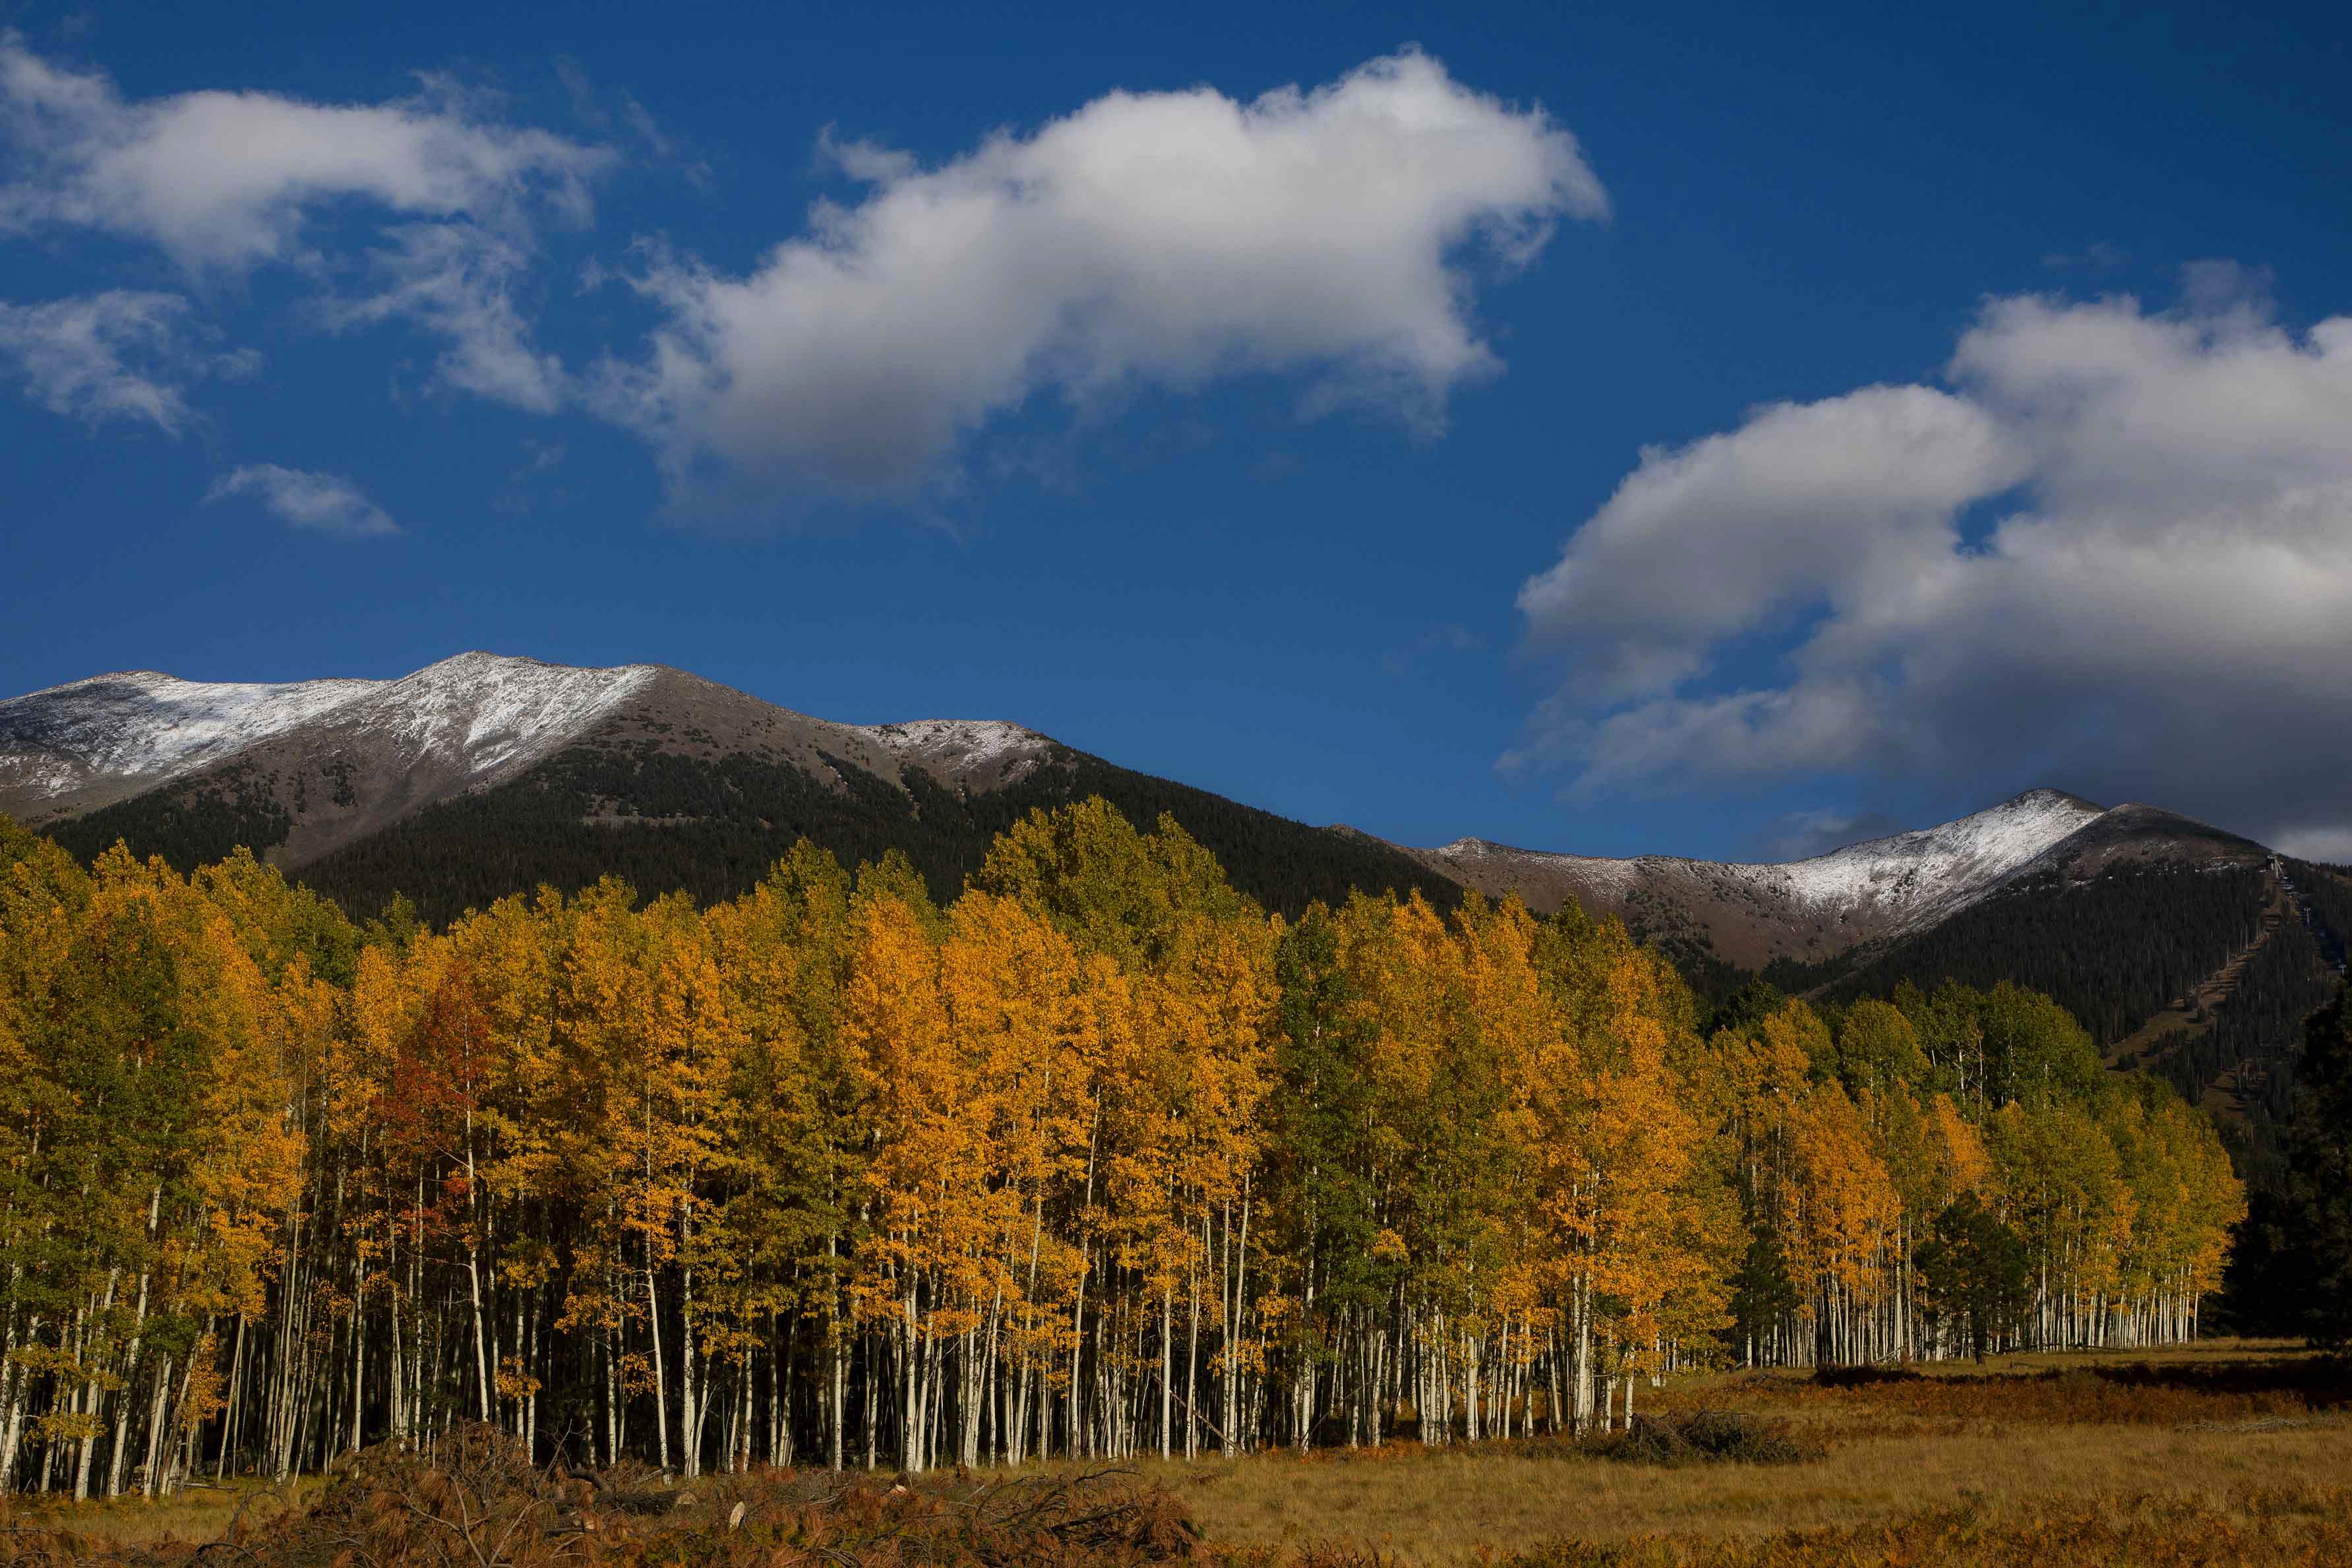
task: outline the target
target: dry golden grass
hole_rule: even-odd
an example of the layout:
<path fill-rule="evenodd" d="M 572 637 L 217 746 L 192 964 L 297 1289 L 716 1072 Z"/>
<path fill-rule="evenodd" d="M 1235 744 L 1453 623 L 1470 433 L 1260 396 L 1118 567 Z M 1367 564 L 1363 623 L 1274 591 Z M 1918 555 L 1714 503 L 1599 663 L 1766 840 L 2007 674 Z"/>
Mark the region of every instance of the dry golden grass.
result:
<path fill-rule="evenodd" d="M 2245 1493 L 2221 1503 L 2126 1493 L 2053 1501 L 2021 1513 L 1995 1516 L 1972 1509 L 1928 1510 L 1878 1523 L 1743 1538 L 1649 1537 L 1624 1542 L 1561 1542 L 1499 1563 L 1496 1568 L 1885 1568 L 1925 1563 L 1963 1568 L 2338 1568 L 2352 1562 L 2352 1495 L 2339 1489 L 2288 1487 Z M 1319 1563 L 1295 1553 L 1297 1568 L 1364 1568 L 1365 1557 L 1342 1554 Z"/>
<path fill-rule="evenodd" d="M 971 1524 L 959 1500 L 1012 1484 L 1076 1497 L 1068 1466 L 926 1479 L 913 1497 L 891 1493 L 889 1479 L 772 1472 L 698 1482 L 703 1506 L 673 1516 L 663 1490 L 660 1524 L 587 1526 L 588 1503 L 517 1473 L 499 1484 L 547 1516 L 519 1539 L 513 1562 L 899 1563 L 922 1531 L 927 1562 L 993 1564 L 1053 1561 L 1093 1568 L 1188 1561 L 1245 1568 L 1440 1568 L 1474 1562 L 1521 1567 L 1810 1568 L 1815 1564 L 1960 1563 L 2061 1568 L 2098 1563 L 2352 1563 L 2352 1384 L 2344 1367 L 2283 1346 L 2222 1342 L 2162 1354 L 2008 1358 L 1986 1368 L 1938 1365 L 1906 1374 L 1825 1381 L 1784 1373 L 1687 1379 L 1642 1398 L 1650 1413 L 1728 1412 L 1786 1427 L 1815 1458 L 1771 1466 L 1612 1462 L 1546 1442 L 1424 1450 L 1416 1446 L 1139 1466 L 1139 1475 L 1077 1483 L 1128 1510 L 1107 1537 L 1081 1542 Z M 46 1562 L 185 1563 L 188 1549 L 163 1543 L 221 1537 L 242 1509 L 245 1561 L 295 1563 L 331 1518 L 359 1519 L 349 1488 L 298 1521 L 271 1529 L 279 1503 L 250 1493 L 201 1495 L 167 1506 L 119 1505 L 18 1516 L 0 1536 L 0 1564 L 46 1526 L 69 1527 L 88 1544 Z M 402 1524 L 416 1486 L 411 1469 L 375 1483 L 384 1530 Z M 440 1562 L 417 1553 L 439 1534 L 394 1531 L 375 1553 L 386 1563 Z M 716 1524 L 737 1498 L 750 1504 L 740 1531 Z M 1069 1518 L 1095 1519 L 1094 1504 L 1069 1503 Z"/>
<path fill-rule="evenodd" d="M 1266 1544 L 1339 1542 L 1386 1552 L 1421 1568 L 1531 1552 L 1559 1540 L 1612 1543 L 1659 1533 L 1750 1540 L 1780 1531 L 1882 1526 L 1923 1510 L 1963 1510 L 1986 1520 L 2023 1520 L 2049 1508 L 2108 1496 L 2187 1500 L 2227 1511 L 2261 1489 L 2287 1484 L 2352 1489 L 2352 1424 L 2339 1372 L 2284 1346 L 2221 1342 L 2168 1354 L 2000 1358 L 1988 1367 L 1937 1366 L 1918 1378 L 1827 1388 L 1801 1374 L 1750 1373 L 1688 1380 L 1645 1398 L 1652 1411 L 1727 1408 L 1782 1420 L 1826 1446 L 1826 1457 L 1798 1466 L 1657 1467 L 1517 1456 L 1496 1449 L 1258 1458 L 1191 1467 L 1146 1465 L 1145 1474 L 1179 1492 L 1211 1542 Z"/>
<path fill-rule="evenodd" d="M 84 1505 L 35 1500 L 17 1502 L 7 1513 L 11 1523 L 26 1526 L 54 1524 L 97 1540 L 121 1545 L 139 1545 L 165 1541 L 208 1541 L 219 1539 L 239 1520 L 257 1527 L 312 1502 L 325 1484 L 320 1477 L 300 1477 L 279 1487 L 241 1479 L 221 1486 L 203 1485 L 189 1488 L 177 1498 L 151 1501 L 134 1497 Z M 5 1551 L 0 1551 L 0 1564 L 8 1561 Z"/>
<path fill-rule="evenodd" d="M 1607 1542 L 1659 1532 L 1738 1535 L 1885 1521 L 1924 1508 L 1972 1508 L 2000 1515 L 2108 1492 L 2186 1497 L 2221 1505 L 2245 1490 L 2292 1479 L 2352 1489 L 2352 1425 L 2332 1418 L 2292 1429 L 2190 1431 L 2127 1426 L 2041 1426 L 2000 1433 L 1878 1438 L 1835 1447 L 1824 1460 L 1797 1467 L 1658 1467 L 1446 1455 L 1418 1462 L 1343 1465 L 1255 1460 L 1211 1467 L 1198 1474 L 1145 1472 L 1177 1489 L 1210 1541 L 1294 1544 L 1339 1540 L 1391 1551 L 1419 1565 L 1476 1562 L 1481 1551 L 1523 1552 L 1560 1538 Z"/>

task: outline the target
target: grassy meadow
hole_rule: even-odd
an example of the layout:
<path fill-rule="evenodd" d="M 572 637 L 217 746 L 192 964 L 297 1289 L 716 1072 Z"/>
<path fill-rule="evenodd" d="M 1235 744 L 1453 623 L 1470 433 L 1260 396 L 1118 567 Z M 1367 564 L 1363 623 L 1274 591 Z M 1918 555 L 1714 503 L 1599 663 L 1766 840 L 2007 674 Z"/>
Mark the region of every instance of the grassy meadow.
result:
<path fill-rule="evenodd" d="M 1062 1465 L 910 1478 L 765 1470 L 680 1484 L 639 1468 L 592 1478 L 530 1471 L 488 1436 L 424 1464 L 379 1451 L 331 1481 L 198 1489 L 171 1502 L 18 1509 L 0 1535 L 0 1563 L 177 1563 L 197 1560 L 257 1564 L 533 1565 L 579 1562 L 762 1565 L 1043 1564 L 1088 1568 L 1187 1562 L 1239 1568 L 1441 1568 L 1444 1565 L 2002 1563 L 2352 1563 L 2352 1371 L 2289 1345 L 2219 1340 L 2162 1352 L 2083 1352 L 1815 1376 L 1784 1370 L 1696 1376 L 1643 1392 L 1640 1432 L 1603 1442 L 1531 1439 L 1427 1449 L 1415 1443 L 1095 1468 Z M 1705 1429 L 1732 1434 L 1738 1458 L 1711 1459 L 1673 1436 Z"/>

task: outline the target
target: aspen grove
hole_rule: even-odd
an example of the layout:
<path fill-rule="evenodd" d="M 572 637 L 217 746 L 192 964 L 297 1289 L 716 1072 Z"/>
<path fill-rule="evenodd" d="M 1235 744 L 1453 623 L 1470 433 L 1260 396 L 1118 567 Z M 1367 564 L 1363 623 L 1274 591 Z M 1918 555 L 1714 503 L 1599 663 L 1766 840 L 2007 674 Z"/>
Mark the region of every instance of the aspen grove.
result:
<path fill-rule="evenodd" d="M 1458 910 L 1365 895 L 1289 923 L 1258 910 L 1170 818 L 1145 833 L 1097 800 L 1021 822 L 948 908 L 895 856 L 853 873 L 803 844 L 745 896 L 707 908 L 621 886 L 503 900 L 433 931 L 394 908 L 362 926 L 244 853 L 185 877 L 116 848 L 89 866 L 0 820 L 0 1470 L 17 1490 L 156 1494 L 229 1473 L 283 1477 L 387 1438 L 429 1445 L 455 1422 L 497 1423 L 544 1460 L 640 1458 L 684 1475 L 752 1465 L 922 1468 L 1336 1443 L 1456 1442 L 1628 1423 L 1642 1387 L 1681 1366 L 1937 1358 L 2007 1346 L 2157 1344 L 2192 1336 L 2243 1202 L 2210 1123 L 2161 1084 L 2105 1071 L 2082 1028 L 2048 1000 L 2008 986 L 1859 1002 L 1830 1019 L 1794 1001 L 1706 1034 L 1676 972 L 1616 924 L 1467 898 Z"/>

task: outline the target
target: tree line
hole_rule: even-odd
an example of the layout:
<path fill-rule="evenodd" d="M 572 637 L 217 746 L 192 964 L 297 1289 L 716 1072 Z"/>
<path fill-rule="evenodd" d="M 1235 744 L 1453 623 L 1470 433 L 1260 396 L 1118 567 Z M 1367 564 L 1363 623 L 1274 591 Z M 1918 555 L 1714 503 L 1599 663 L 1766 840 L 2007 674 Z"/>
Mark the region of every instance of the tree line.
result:
<path fill-rule="evenodd" d="M 1412 891 L 1266 915 L 1171 817 L 1145 833 L 1097 798 L 1015 822 L 950 904 L 896 855 L 850 871 L 804 842 L 740 898 L 640 900 L 622 882 L 503 900 L 433 930 L 398 901 L 364 925 L 242 852 L 185 876 L 116 847 L 89 864 L 0 820 L 0 1478 L 22 1490 L 167 1492 L 203 1474 L 289 1474 L 387 1437 L 428 1443 L 457 1421 L 496 1422 L 544 1458 L 642 1458 L 683 1474 L 761 1463 L 903 1467 L 1402 1440 L 1436 1443 L 1629 1423 L 1640 1386 L 1680 1367 L 1961 1355 L 2009 1345 L 2152 1344 L 2192 1336 L 2243 1200 L 2209 1122 L 2158 1081 L 2105 1074 L 2085 1032 L 2049 999 L 2012 987 L 1904 989 L 1825 1019 L 1801 1002 L 1760 1001 L 1707 1032 L 1675 969 L 1616 924 L 1471 898 L 1444 912 Z"/>
<path fill-rule="evenodd" d="M 633 740 L 605 735 L 563 749 L 509 782 L 429 805 L 302 866 L 304 882 L 352 911 L 377 910 L 401 893 L 436 927 L 504 896 L 549 885 L 570 894 L 615 874 L 642 888 L 685 890 L 709 904 L 751 889 L 796 840 L 810 839 L 851 866 L 900 850 L 940 901 L 952 900 L 984 862 L 995 837 L 1030 814 L 1099 795 L 1137 823 L 1171 815 L 1217 856 L 1230 880 L 1265 908 L 1296 918 L 1312 901 L 1340 902 L 1356 888 L 1416 889 L 1444 907 L 1459 898 L 1459 885 L 1370 836 L 1300 824 L 1184 784 L 1121 768 L 1087 754 L 1056 747 L 1026 774 L 982 791 L 950 787 L 910 767 L 893 783 L 840 756 L 823 756 L 814 771 L 781 755 L 746 750 L 709 757 L 684 748 L 715 746 L 709 731 L 656 721 L 659 734 Z M 49 835 L 87 860 L 121 840 L 141 858 L 158 853 L 182 872 L 226 858 L 239 845 L 263 853 L 285 841 L 307 804 L 352 805 L 348 760 L 327 759 L 284 776 L 247 761 L 161 787 L 53 826 Z"/>

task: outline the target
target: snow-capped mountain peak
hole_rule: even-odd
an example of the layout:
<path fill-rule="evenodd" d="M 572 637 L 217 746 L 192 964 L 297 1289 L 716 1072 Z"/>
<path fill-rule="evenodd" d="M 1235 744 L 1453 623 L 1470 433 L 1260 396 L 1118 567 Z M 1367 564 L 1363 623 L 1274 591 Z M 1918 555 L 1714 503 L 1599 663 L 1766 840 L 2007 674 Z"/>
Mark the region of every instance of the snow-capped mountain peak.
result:
<path fill-rule="evenodd" d="M 429 764 L 444 779 L 472 780 L 542 755 L 581 736 L 660 673 L 655 665 L 577 668 L 477 651 L 460 654 L 398 679 L 325 679 L 289 683 L 196 682 L 147 670 L 106 674 L 0 701 L 0 809 L 33 819 L 83 809 L 195 773 L 282 738 L 314 733 L 365 742 L 381 766 L 405 773 Z"/>
<path fill-rule="evenodd" d="M 339 725 L 379 733 L 410 754 L 436 756 L 478 776 L 541 754 L 582 735 L 662 672 L 652 664 L 587 669 L 476 651 L 454 656 L 378 689 L 337 718 Z"/>
<path fill-rule="evenodd" d="M 1664 925 L 1704 931 L 1720 952 L 1742 963 L 1760 963 L 1772 955 L 1832 951 L 1930 925 L 1997 889 L 2106 813 L 2102 807 L 2056 790 L 2038 789 L 1944 825 L 1855 844 L 1806 859 L 1783 863 L 1726 863 L 1664 856 L 1606 858 L 1529 850 L 1468 837 L 1420 854 L 1424 862 L 1492 895 L 1517 890 L 1539 907 L 1552 908 L 1567 898 L 1618 913 L 1652 930 Z"/>
<path fill-rule="evenodd" d="M 288 683 L 194 682 L 150 670 L 104 674 L 0 701 L 0 796 L 26 803 L 66 796 L 100 780 L 148 784 L 194 772 L 262 740 L 361 700 L 389 683 L 364 679 L 322 679 Z"/>
<path fill-rule="evenodd" d="M 2036 789 L 1978 813 L 1936 826 L 1859 843 L 1793 863 L 1727 867 L 1761 881 L 1777 881 L 1797 900 L 1812 907 L 1841 910 L 1873 901 L 1924 910 L 1936 910 L 2004 879 L 2104 814 L 2106 809 L 2056 790 Z"/>

